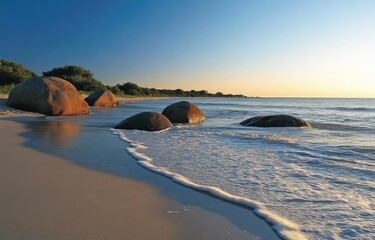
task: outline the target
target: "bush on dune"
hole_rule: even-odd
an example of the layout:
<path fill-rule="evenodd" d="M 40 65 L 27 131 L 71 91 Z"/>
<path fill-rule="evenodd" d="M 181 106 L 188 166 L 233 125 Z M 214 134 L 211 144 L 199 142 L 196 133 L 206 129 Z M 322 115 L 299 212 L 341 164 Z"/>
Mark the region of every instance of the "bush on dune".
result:
<path fill-rule="evenodd" d="M 138 85 L 133 83 L 128 82 L 118 86 L 120 90 L 124 92 L 127 95 L 141 95 L 141 89 Z"/>
<path fill-rule="evenodd" d="M 194 90 L 186 91 L 179 89 L 171 90 L 173 89 L 161 89 L 149 88 L 141 87 L 134 83 L 128 82 L 122 84 L 117 84 L 115 89 L 117 93 L 119 90 L 128 96 L 144 96 L 149 97 L 147 96 L 160 97 L 241 97 L 241 98 L 246 96 L 238 94 L 236 95 L 228 94 L 224 94 L 220 92 L 214 94 L 210 93 L 206 90 L 202 90 L 198 91 Z M 115 93 L 116 95 L 115 91 L 111 90 Z"/>
<path fill-rule="evenodd" d="M 10 94 L 10 93 L 16 85 L 14 84 L 10 84 L 8 85 L 0 85 L 0 94 Z"/>
<path fill-rule="evenodd" d="M 92 73 L 88 70 L 87 70 L 80 66 L 70 65 L 66 65 L 62 67 L 53 68 L 53 69 L 49 71 L 43 72 L 43 76 L 52 76 L 61 78 L 66 80 L 73 84 L 79 91 L 83 91 L 87 92 L 99 90 L 99 89 L 104 88 L 104 86 L 99 80 L 95 79 L 93 73 Z"/>
<path fill-rule="evenodd" d="M 34 76 L 36 76 L 36 74 L 25 67 L 23 65 L 12 62 L 5 59 L 1 59 L 3 60 L 0 60 L 0 85 L 2 86 L 7 85 L 12 86 L 17 84 L 23 81 L 24 80 Z"/>
<path fill-rule="evenodd" d="M 115 95 L 117 96 L 121 96 L 123 97 L 125 96 L 124 91 L 123 93 L 119 87 L 120 85 L 118 84 L 114 86 L 112 86 L 106 85 L 105 87 L 109 90 Z"/>

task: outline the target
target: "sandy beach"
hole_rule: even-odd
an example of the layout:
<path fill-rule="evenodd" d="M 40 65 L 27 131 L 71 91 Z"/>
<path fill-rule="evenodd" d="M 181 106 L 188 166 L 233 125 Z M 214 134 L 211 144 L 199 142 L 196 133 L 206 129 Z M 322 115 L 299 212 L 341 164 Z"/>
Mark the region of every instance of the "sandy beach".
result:
<path fill-rule="evenodd" d="M 93 171 L 76 166 L 60 158 L 41 153 L 35 150 L 22 147 L 24 139 L 17 136 L 25 130 L 21 124 L 5 121 L 1 121 L 1 132 L 6 136 L 6 141 L 2 141 L 1 182 L 2 195 L 0 201 L 2 216 L 0 220 L 1 229 L 0 238 L 5 239 L 148 239 L 157 236 L 161 239 L 176 239 L 177 235 L 180 230 L 176 224 L 161 211 L 169 203 L 154 189 L 139 182 Z M 140 227 L 147 227 L 147 231 L 141 231 Z"/>
<path fill-rule="evenodd" d="M 0 187 L 1 191 L 0 202 L 0 239 L 7 239 L 218 239 L 278 239 L 271 227 L 248 210 L 181 186 L 166 178 L 148 171 L 139 166 L 133 158 L 126 153 L 124 143 L 108 130 L 84 127 L 51 119 L 38 114 L 22 112 L 6 107 L 4 98 L 1 98 L 0 130 L 1 134 Z M 128 99 L 132 101 L 142 99 Z"/>
<path fill-rule="evenodd" d="M 148 0 L 140 1 L 22 1 L 0 1 L 0 21 L 2 27 L 0 67 L 0 240 L 100 240 L 104 239 L 153 240 L 308 240 L 312 239 L 359 240 L 375 239 L 375 73 L 375 1 L 329 1 L 258 0 L 235 1 Z"/>

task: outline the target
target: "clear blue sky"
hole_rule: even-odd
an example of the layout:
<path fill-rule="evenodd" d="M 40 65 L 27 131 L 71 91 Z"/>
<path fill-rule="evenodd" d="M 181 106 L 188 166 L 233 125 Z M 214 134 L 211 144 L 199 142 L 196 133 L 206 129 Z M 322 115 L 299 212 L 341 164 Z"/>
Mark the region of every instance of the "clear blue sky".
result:
<path fill-rule="evenodd" d="M 91 70 L 97 78 L 107 84 L 121 83 L 130 81 L 147 87 L 193 90 L 207 89 L 211 92 L 242 93 L 250 96 L 375 97 L 375 0 L 315 0 L 307 1 L 263 0 L 190 0 L 78 1 L 16 1 L 0 0 L 0 57 L 20 63 L 38 73 L 60 66 L 70 64 L 80 65 Z"/>

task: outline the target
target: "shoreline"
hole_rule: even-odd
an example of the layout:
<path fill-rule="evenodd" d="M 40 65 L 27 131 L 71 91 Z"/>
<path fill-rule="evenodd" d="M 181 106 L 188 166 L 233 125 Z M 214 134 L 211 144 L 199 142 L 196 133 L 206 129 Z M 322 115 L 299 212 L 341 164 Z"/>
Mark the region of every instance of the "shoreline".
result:
<path fill-rule="evenodd" d="M 6 140 L 1 139 L 2 152 L 0 185 L 2 190 L 0 201 L 1 216 L 0 221 L 2 228 L 0 235 L 0 239 L 101 239 L 105 238 L 114 239 L 121 237 L 131 239 L 144 239 L 159 236 L 159 239 L 176 239 L 182 229 L 160 211 L 171 204 L 153 188 L 140 182 L 86 169 L 73 164 L 59 157 L 41 153 L 37 150 L 24 147 L 25 140 L 22 136 L 26 129 L 21 122 L 1 121 L 0 128 L 2 133 L 7 135 Z M 146 226 L 149 231 L 139 231 L 136 226 Z M 152 224 L 144 223 L 145 214 Z M 36 117 L 28 117 L 21 121 L 31 120 Z M 124 225 L 133 227 L 124 229 Z M 108 207 L 102 203 L 109 203 Z"/>
<path fill-rule="evenodd" d="M 0 117 L 0 127 L 4 128 L 4 123 L 18 125 L 19 133 L 9 133 L 10 136 L 21 135 L 25 142 L 16 148 L 38 151 L 39 157 L 52 158 L 59 158 L 55 161 L 65 162 L 75 168 L 79 168 L 83 171 L 92 171 L 92 174 L 107 175 L 104 179 L 115 177 L 119 177 L 121 182 L 134 181 L 138 184 L 145 184 L 147 188 L 152 188 L 168 207 L 158 209 L 159 217 L 165 220 L 172 219 L 172 222 L 167 223 L 169 229 L 175 229 L 174 235 L 170 238 L 167 236 L 159 239 L 279 239 L 269 225 L 250 211 L 191 189 L 183 187 L 162 176 L 146 170 L 137 164 L 136 160 L 125 151 L 126 145 L 107 129 L 84 127 L 67 123 L 44 119 L 38 114 L 26 117 L 22 114 L 13 114 Z M 136 210 L 139 203 L 126 201 L 122 205 L 128 205 Z M 103 148 L 109 156 L 95 157 L 95 153 L 101 155 Z M 148 218 L 148 210 L 146 212 L 133 214 Z M 103 138 L 96 144 L 92 142 L 86 143 L 90 139 L 98 139 Z M 143 224 L 135 223 L 132 228 L 140 228 Z M 111 208 L 122 207 L 108 204 Z M 93 153 L 92 146 L 98 146 Z M 110 199 L 105 199 L 104 202 L 109 203 Z M 128 193 L 129 189 L 125 189 L 124 194 Z M 152 225 L 159 221 L 151 221 Z M 14 147 L 10 142 L 9 148 Z M 15 129 L 14 125 L 8 128 Z M 82 171 L 80 174 L 85 175 Z"/>

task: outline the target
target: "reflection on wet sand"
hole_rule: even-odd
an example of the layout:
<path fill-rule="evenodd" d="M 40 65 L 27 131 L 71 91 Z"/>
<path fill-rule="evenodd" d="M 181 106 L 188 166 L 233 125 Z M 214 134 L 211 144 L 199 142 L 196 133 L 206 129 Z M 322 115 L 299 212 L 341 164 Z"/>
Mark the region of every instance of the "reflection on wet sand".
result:
<path fill-rule="evenodd" d="M 27 128 L 31 130 L 32 133 L 38 135 L 42 139 L 48 143 L 56 145 L 60 147 L 70 147 L 74 145 L 74 141 L 76 136 L 80 131 L 80 127 L 77 125 L 61 121 L 54 121 L 49 120 L 47 121 L 33 121 L 27 123 Z"/>

